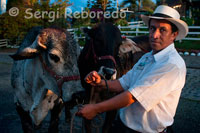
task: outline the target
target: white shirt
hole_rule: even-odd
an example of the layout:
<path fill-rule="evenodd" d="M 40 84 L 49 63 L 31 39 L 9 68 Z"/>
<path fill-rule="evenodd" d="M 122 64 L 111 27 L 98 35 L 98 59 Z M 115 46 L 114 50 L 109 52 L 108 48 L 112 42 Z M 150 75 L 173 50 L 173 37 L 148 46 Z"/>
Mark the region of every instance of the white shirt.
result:
<path fill-rule="evenodd" d="M 167 47 L 161 51 L 153 55 L 152 56 L 152 52 L 146 53 L 135 65 L 128 73 L 119 79 L 120 83 L 124 89 L 129 91 L 137 100 L 136 102 L 127 107 L 120 109 L 120 117 L 123 123 L 128 127 L 134 130 L 141 132 L 160 132 L 164 130 L 168 126 L 172 125 L 173 121 L 174 121 L 173 117 L 174 117 L 182 89 L 185 83 L 186 72 L 186 68 L 185 63 L 174 47 L 174 44 L 172 44 Z"/>

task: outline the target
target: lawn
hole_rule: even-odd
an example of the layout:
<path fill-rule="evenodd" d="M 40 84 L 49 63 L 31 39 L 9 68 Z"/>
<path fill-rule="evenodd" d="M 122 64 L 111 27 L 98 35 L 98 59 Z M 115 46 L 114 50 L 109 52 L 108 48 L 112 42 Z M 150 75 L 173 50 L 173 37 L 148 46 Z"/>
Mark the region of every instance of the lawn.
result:
<path fill-rule="evenodd" d="M 180 43 L 179 41 L 177 41 L 175 43 L 175 47 L 179 49 L 188 50 L 200 50 L 200 41 L 191 41 L 185 40 Z"/>

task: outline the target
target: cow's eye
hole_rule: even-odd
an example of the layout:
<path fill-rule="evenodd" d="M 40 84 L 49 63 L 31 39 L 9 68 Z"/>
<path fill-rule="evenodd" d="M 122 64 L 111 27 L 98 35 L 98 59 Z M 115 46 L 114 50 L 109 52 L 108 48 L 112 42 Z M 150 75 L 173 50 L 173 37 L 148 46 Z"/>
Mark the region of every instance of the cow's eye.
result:
<path fill-rule="evenodd" d="M 57 55 L 49 53 L 49 54 L 50 60 L 51 58 L 54 62 L 58 63 L 56 62 L 60 61 L 60 59 Z"/>

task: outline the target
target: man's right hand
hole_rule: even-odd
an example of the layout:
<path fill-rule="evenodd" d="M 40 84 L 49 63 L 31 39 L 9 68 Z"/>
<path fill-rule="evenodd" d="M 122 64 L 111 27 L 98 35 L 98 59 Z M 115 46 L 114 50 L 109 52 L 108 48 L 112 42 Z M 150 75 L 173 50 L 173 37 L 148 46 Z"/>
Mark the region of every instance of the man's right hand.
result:
<path fill-rule="evenodd" d="M 88 83 L 92 85 L 93 86 L 97 86 L 101 85 L 101 81 L 102 83 L 100 75 L 95 71 L 93 71 L 89 73 L 85 78 L 86 83 Z"/>

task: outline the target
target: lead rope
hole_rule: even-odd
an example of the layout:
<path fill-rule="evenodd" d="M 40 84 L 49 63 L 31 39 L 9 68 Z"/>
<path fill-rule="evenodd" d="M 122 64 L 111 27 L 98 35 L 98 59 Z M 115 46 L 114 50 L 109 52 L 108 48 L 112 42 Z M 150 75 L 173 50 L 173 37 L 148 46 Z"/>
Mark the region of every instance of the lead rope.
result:
<path fill-rule="evenodd" d="M 74 121 L 76 114 L 79 110 L 82 106 L 83 108 L 84 101 L 80 104 L 76 98 L 77 108 L 77 110 L 73 113 L 70 123 L 70 133 L 73 133 L 73 127 Z M 84 133 L 84 128 L 83 130 L 84 125 L 82 120 L 82 133 Z"/>
<path fill-rule="evenodd" d="M 104 121 L 101 115 L 100 114 L 96 114 L 98 115 L 94 118 L 97 118 L 99 121 L 99 123 L 95 123 L 94 120 L 91 122 L 91 126 L 96 129 L 96 133 L 99 133 L 99 128 L 103 126 L 104 122 Z M 81 102 L 81 104 L 77 102 L 79 101 L 76 99 L 77 106 L 77 110 L 73 113 L 70 124 L 70 133 L 73 133 L 73 127 L 74 121 L 76 114 L 79 110 L 82 106 L 83 108 L 84 102 L 84 100 L 82 104 Z M 101 75 L 101 76 L 104 80 L 106 85 L 107 91 L 109 94 L 109 89 L 107 81 L 105 77 Z M 82 120 L 82 133 L 84 133 L 84 124 Z M 92 86 L 91 94 L 95 93 L 94 92 L 94 89 Z M 92 98 L 91 96 L 90 99 Z"/>
<path fill-rule="evenodd" d="M 98 125 L 98 122 L 96 125 L 94 121 L 91 122 L 91 126 L 95 128 L 96 128 L 96 133 L 99 133 L 100 131 L 100 129 L 99 128 L 103 126 L 104 122 L 104 121 L 101 115 L 99 114 L 97 114 L 96 118 L 100 121 Z M 102 75 L 100 73 L 100 75 L 104 80 L 106 85 L 107 91 L 107 93 L 109 93 L 109 89 L 108 84 L 106 78 Z M 94 94 L 94 89 L 92 86 L 92 91 Z"/>
<path fill-rule="evenodd" d="M 96 116 L 96 117 L 100 122 L 99 123 L 95 123 L 94 120 L 91 122 L 91 125 L 94 129 L 95 127 L 97 131 L 95 132 L 98 133 L 99 133 L 99 128 L 103 126 L 104 121 L 102 117 L 99 115 Z M 81 104 L 77 104 L 77 110 L 73 113 L 70 124 L 70 133 L 73 133 L 73 131 L 74 125 L 73 127 L 75 117 L 77 112 L 78 112 L 81 107 L 83 107 L 83 103 Z M 82 133 L 84 133 L 84 122 L 82 119 Z"/>

